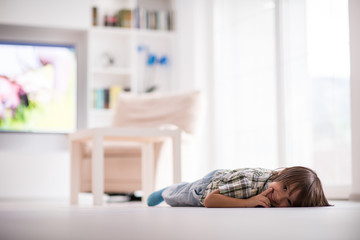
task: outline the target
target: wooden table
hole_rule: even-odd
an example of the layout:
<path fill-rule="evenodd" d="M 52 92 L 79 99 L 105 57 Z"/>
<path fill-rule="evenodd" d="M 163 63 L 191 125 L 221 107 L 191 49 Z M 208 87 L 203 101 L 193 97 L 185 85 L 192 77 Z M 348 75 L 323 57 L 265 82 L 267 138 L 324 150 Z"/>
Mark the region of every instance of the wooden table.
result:
<path fill-rule="evenodd" d="M 154 168 L 154 142 L 163 141 L 169 138 L 172 139 L 172 147 L 173 157 L 172 161 L 173 169 L 173 182 L 177 183 L 181 182 L 181 131 L 178 127 L 148 128 L 126 128 L 109 127 L 105 128 L 96 128 L 79 130 L 69 135 L 71 150 L 70 199 L 70 204 L 78 204 L 80 173 L 81 144 L 87 141 L 93 141 L 92 158 L 92 185 L 93 201 L 94 205 L 103 205 L 104 183 L 104 158 L 103 141 L 109 140 L 113 141 L 134 142 L 141 144 L 142 188 L 143 193 L 142 200 L 145 204 L 147 198 L 154 190 L 155 169 Z"/>

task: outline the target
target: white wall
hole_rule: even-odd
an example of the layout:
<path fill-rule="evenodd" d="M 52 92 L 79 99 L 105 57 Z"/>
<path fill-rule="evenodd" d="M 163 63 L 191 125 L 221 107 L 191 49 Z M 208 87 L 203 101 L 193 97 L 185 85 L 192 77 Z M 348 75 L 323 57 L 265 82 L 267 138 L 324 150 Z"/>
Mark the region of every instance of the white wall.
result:
<path fill-rule="evenodd" d="M 66 135 L 9 133 L 0 133 L 0 198 L 67 198 L 69 194 L 69 162 L 68 145 Z M 31 38 L 30 40 L 40 38 L 44 41 L 54 39 L 54 36 L 59 41 L 66 38 L 74 39 L 73 33 L 78 34 L 80 31 L 79 38 L 86 38 L 86 34 L 83 34 L 91 24 L 90 5 L 90 0 L 29 0 L 25 1 L 21 0 L 0 0 L 0 39 L 19 39 L 25 35 Z M 79 60 L 86 70 L 86 53 Z M 86 80 L 86 73 L 81 73 L 84 75 L 78 77 L 81 81 Z M 82 48 L 81 52 L 86 52 L 86 43 L 85 46 L 76 46 Z"/>
<path fill-rule="evenodd" d="M 91 17 L 90 13 L 91 9 L 89 6 L 90 0 L 32 0 L 0 0 L 0 23 L 5 24 L 22 25 L 29 26 L 56 27 L 78 29 L 85 29 L 91 24 Z"/>
<path fill-rule="evenodd" d="M 194 42 L 194 27 L 195 13 L 192 4 L 192 0 L 178 0 L 174 2 L 174 7 L 176 10 L 176 15 L 177 15 L 175 23 L 176 35 L 176 41 L 175 45 L 179 48 L 176 49 L 176 59 L 174 59 L 175 63 L 174 64 L 178 66 L 177 70 L 179 71 L 175 73 L 175 80 L 174 84 L 173 89 L 182 90 L 190 90 L 194 88 L 195 76 L 195 68 L 194 53 L 195 49 Z"/>
<path fill-rule="evenodd" d="M 359 25 L 360 21 L 360 1 L 356 0 L 349 0 L 349 8 L 350 30 L 350 47 L 351 69 L 351 113 L 352 142 L 352 192 L 349 199 L 360 201 L 360 29 Z"/>
<path fill-rule="evenodd" d="M 50 199 L 66 199 L 69 195 L 69 155 L 67 151 L 36 152 L 29 150 L 24 151 L 4 151 L 0 152 L 0 199 L 18 199 L 22 198 L 31 199 L 43 198 Z"/>

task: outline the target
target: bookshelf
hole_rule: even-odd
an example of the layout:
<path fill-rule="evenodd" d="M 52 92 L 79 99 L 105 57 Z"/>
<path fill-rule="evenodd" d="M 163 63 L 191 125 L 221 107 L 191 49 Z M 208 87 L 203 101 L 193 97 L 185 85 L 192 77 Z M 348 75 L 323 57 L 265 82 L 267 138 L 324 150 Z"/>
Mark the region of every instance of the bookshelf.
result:
<path fill-rule="evenodd" d="M 111 125 L 114 115 L 116 94 L 121 94 L 125 91 L 136 93 L 155 91 L 159 92 L 171 90 L 174 68 L 173 64 L 175 31 L 174 30 L 174 12 L 172 0 L 94 0 L 90 10 L 92 17 L 88 34 L 88 127 L 101 127 Z"/>

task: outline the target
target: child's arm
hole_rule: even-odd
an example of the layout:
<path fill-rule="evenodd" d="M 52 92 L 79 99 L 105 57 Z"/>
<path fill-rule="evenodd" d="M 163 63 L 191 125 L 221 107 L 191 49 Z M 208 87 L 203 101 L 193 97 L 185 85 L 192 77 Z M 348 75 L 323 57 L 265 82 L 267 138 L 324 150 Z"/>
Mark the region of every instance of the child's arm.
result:
<path fill-rule="evenodd" d="M 212 192 L 205 198 L 204 202 L 204 206 L 210 208 L 233 208 L 240 207 L 238 208 L 245 207 L 257 207 L 255 206 L 271 207 L 270 200 L 265 196 L 273 190 L 270 188 L 265 191 L 255 196 L 248 199 L 239 199 L 231 197 L 226 196 L 222 194 L 220 194 L 220 190 L 218 189 Z"/>

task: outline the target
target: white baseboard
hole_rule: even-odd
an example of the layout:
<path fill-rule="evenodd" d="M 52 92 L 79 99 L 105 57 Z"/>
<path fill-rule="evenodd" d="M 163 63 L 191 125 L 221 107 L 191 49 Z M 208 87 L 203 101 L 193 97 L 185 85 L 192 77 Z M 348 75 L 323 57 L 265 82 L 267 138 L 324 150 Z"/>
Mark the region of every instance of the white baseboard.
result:
<path fill-rule="evenodd" d="M 349 196 L 351 192 L 351 186 L 349 185 L 342 185 L 338 186 L 325 186 L 323 187 L 325 194 L 326 198 L 329 200 L 345 200 L 349 199 Z"/>
<path fill-rule="evenodd" d="M 350 194 L 349 200 L 352 201 L 360 201 L 360 193 L 354 193 Z"/>

